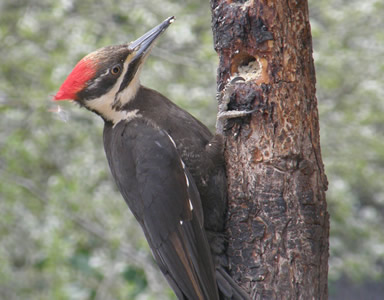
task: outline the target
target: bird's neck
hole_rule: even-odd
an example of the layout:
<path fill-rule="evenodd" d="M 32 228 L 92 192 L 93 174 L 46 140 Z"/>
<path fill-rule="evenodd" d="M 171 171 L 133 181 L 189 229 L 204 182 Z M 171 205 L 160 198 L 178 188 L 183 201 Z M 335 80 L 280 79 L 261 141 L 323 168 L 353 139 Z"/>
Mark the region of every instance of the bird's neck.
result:
<path fill-rule="evenodd" d="M 97 99 L 91 100 L 85 104 L 86 107 L 100 116 L 104 119 L 104 121 L 110 122 L 115 125 L 122 120 L 127 120 L 131 119 L 136 116 L 138 111 L 135 109 L 127 109 L 127 104 L 132 102 L 137 95 L 141 87 L 140 82 L 139 81 L 135 82 L 131 82 L 129 86 L 125 90 L 118 94 L 113 91 L 110 92 Z"/>

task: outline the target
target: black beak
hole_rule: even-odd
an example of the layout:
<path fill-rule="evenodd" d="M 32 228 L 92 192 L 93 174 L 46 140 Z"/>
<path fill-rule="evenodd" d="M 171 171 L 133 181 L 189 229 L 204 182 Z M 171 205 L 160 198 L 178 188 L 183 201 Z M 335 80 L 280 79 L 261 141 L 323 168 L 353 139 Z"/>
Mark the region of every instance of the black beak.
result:
<path fill-rule="evenodd" d="M 128 45 L 128 48 L 133 51 L 136 51 L 135 56 L 133 60 L 139 59 L 147 53 L 151 48 L 151 47 L 157 39 L 168 27 L 174 20 L 176 19 L 172 16 L 163 21 L 163 22 L 152 29 L 136 40 L 132 42 Z"/>
<path fill-rule="evenodd" d="M 172 16 L 163 21 L 162 23 L 152 29 L 136 40 L 128 44 L 128 49 L 132 51 L 134 56 L 131 58 L 128 56 L 130 58 L 129 65 L 128 69 L 119 88 L 118 93 L 122 91 L 126 88 L 136 75 L 138 69 L 145 59 L 147 54 L 149 53 L 154 43 L 157 39 L 168 27 L 176 19 Z"/>

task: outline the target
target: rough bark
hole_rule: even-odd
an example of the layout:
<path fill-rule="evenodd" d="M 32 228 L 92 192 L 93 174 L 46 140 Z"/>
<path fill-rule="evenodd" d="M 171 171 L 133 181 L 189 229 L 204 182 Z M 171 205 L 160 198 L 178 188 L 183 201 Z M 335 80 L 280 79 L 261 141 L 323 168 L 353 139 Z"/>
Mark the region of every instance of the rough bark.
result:
<path fill-rule="evenodd" d="M 228 253 L 232 275 L 250 294 L 253 299 L 327 299 L 327 289 L 329 220 L 325 197 L 327 183 L 320 151 L 318 113 L 315 92 L 315 73 L 312 55 L 312 46 L 307 1 L 251 0 L 247 1 L 211 0 L 214 46 L 220 58 L 218 73 L 218 90 L 222 91 L 231 77 L 239 76 L 246 80 L 236 82 L 230 96 L 229 110 L 256 110 L 251 116 L 229 121 L 226 133 L 226 146 L 225 155 L 227 166 L 229 205 L 227 231 L 229 238 Z"/>

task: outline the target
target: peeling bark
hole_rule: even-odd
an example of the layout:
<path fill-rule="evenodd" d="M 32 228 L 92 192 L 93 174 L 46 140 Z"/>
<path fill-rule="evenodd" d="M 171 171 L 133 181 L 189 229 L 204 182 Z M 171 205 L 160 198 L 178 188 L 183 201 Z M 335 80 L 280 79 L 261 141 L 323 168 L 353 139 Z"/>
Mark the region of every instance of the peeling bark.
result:
<path fill-rule="evenodd" d="M 289 1 L 257 0 L 243 1 L 211 0 L 214 46 L 220 58 L 218 73 L 218 90 L 222 91 L 230 78 L 241 76 L 246 81 L 237 81 L 230 95 L 229 110 L 256 110 L 250 117 L 240 118 L 229 121 L 226 133 L 226 145 L 225 156 L 227 167 L 229 202 L 227 229 L 229 238 L 228 253 L 232 275 L 250 294 L 253 299 L 327 299 L 327 289 L 329 220 L 325 197 L 327 185 L 320 149 L 318 112 L 315 91 L 315 73 L 312 55 L 312 44 L 307 1 Z"/>

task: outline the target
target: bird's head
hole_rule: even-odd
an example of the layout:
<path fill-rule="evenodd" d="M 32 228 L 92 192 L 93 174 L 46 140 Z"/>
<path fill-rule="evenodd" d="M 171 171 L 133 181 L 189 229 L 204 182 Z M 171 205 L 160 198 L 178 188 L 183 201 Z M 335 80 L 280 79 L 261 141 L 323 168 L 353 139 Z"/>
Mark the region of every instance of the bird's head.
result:
<path fill-rule="evenodd" d="M 174 21 L 174 17 L 170 17 L 136 40 L 127 44 L 104 47 L 89 54 L 80 60 L 64 82 L 55 96 L 53 100 L 74 100 L 81 105 L 103 117 L 104 119 L 115 123 L 123 118 L 126 113 L 123 109 L 124 105 L 134 98 L 140 86 L 139 78 L 141 67 L 148 56 L 155 42 L 161 34 Z"/>

